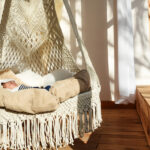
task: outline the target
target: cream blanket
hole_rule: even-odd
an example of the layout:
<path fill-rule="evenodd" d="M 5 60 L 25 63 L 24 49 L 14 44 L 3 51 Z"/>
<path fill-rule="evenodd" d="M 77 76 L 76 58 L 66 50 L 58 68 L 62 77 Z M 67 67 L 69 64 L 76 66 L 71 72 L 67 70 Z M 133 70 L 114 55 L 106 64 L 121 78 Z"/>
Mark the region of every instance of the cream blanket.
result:
<path fill-rule="evenodd" d="M 35 89 L 31 89 L 23 90 L 16 92 L 11 92 L 1 88 L 0 91 L 0 107 L 3 107 L 10 110 L 20 112 L 35 114 L 37 113 L 53 111 L 56 110 L 59 104 L 59 103 L 58 99 L 49 92 L 43 89 L 44 90 Z"/>
<path fill-rule="evenodd" d="M 36 88 L 30 89 L 22 90 L 15 92 L 11 92 L 5 89 L 1 88 L 0 89 L 0 107 L 6 108 L 6 109 L 14 111 L 19 112 L 34 114 L 39 113 L 48 112 L 56 110 L 59 105 L 59 103 L 63 102 L 68 99 L 77 95 L 80 93 L 87 91 L 90 89 L 90 81 L 89 76 L 86 70 L 82 70 L 76 74 L 72 77 L 64 80 L 58 81 L 57 80 L 48 92 L 44 89 L 34 89 Z M 18 83 L 21 83 L 21 81 L 15 77 L 14 73 L 11 70 L 0 73 L 0 79 L 8 78 L 9 77 L 13 79 L 17 80 Z"/>

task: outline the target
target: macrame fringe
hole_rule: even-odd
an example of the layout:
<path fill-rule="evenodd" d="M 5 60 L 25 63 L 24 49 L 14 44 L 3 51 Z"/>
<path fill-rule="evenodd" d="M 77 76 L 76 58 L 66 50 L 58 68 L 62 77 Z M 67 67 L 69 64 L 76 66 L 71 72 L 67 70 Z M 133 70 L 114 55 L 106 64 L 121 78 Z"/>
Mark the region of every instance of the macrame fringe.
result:
<path fill-rule="evenodd" d="M 65 114 L 62 113 L 62 115 L 58 114 L 44 115 L 45 114 L 35 115 L 26 115 L 26 117 L 17 117 L 16 119 L 10 120 L 1 120 L 0 123 L 0 149 L 8 150 L 7 149 L 7 148 L 12 149 L 22 149 L 20 150 L 27 149 L 34 149 L 38 150 L 41 146 L 43 150 L 44 149 L 48 148 L 46 147 L 52 148 L 56 148 L 65 146 L 69 144 L 73 144 L 74 140 L 80 136 L 82 136 L 86 132 L 92 131 L 98 127 L 99 127 L 102 120 L 101 119 L 99 107 L 96 103 L 91 103 L 91 107 L 83 106 L 82 107 L 83 109 L 80 108 L 72 111 Z"/>

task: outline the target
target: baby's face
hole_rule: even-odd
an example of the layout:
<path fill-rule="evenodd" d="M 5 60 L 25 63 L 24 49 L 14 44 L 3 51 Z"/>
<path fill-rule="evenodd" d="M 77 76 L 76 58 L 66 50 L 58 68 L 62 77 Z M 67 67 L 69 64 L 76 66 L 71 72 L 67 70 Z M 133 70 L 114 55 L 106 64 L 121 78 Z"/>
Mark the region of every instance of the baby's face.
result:
<path fill-rule="evenodd" d="M 15 81 L 8 81 L 10 82 L 2 83 L 3 88 L 13 89 L 17 87 L 18 86 L 16 82 L 15 84 Z"/>

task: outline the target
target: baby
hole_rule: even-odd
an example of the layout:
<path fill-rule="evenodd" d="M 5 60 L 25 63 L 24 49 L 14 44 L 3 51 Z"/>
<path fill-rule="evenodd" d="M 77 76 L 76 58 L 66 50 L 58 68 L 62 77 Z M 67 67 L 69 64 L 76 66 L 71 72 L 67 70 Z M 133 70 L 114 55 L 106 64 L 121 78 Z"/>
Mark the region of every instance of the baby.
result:
<path fill-rule="evenodd" d="M 1 83 L 2 87 L 7 89 L 11 91 L 12 92 L 13 92 L 25 89 L 35 88 L 39 88 L 39 89 L 41 88 L 39 87 L 34 87 L 23 85 L 24 84 L 19 85 L 14 81 L 16 80 L 10 79 L 4 79 L 6 80 L 2 80 Z M 42 87 L 41 89 L 46 89 L 48 92 L 51 86 L 49 85 L 45 87 Z"/>

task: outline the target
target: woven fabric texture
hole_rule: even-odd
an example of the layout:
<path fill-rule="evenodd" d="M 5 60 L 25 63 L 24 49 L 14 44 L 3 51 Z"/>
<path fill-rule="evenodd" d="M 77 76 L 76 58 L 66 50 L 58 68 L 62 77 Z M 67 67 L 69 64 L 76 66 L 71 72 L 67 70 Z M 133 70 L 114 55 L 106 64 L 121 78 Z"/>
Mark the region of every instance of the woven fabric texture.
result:
<path fill-rule="evenodd" d="M 80 70 L 75 63 L 71 52 L 65 46 L 64 39 L 56 14 L 54 0 L 0 0 L 0 71 L 10 69 L 16 73 L 29 69 L 41 75 L 44 75 L 58 69 L 67 69 L 68 71 L 76 73 Z M 91 91 L 80 94 L 60 104 L 60 106 L 57 110 L 53 112 L 34 115 L 23 114 L 11 112 L 0 107 L 0 149 L 39 149 L 40 145 L 42 150 L 48 148 L 46 147 L 56 148 L 70 144 L 73 144 L 74 139 L 82 136 L 86 132 L 92 131 L 99 127 L 102 121 L 101 112 L 101 105 L 99 96 L 100 90 L 100 85 L 99 80 L 84 44 L 79 36 L 75 22 L 69 6 L 68 0 L 63 0 L 66 8 L 80 48 L 86 65 L 86 68 L 90 76 L 91 84 Z"/>
<path fill-rule="evenodd" d="M 12 0 L 5 3 L 5 7 L 2 18 L 0 26 L 0 70 L 11 69 L 16 72 L 21 72 L 27 69 L 32 69 L 33 71 L 43 75 L 60 68 L 66 69 L 72 72 L 77 72 L 78 68 L 74 62 L 73 58 L 70 51 L 65 47 L 64 42 L 64 38 L 62 34 L 56 14 L 54 2 L 53 0 L 29 0 L 31 1 L 23 0 Z"/>

